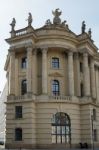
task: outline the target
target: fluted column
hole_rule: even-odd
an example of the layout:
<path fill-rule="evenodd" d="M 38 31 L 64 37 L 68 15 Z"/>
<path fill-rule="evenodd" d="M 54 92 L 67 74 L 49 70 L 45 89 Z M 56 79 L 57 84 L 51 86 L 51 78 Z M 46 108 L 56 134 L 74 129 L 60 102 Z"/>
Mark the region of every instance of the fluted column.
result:
<path fill-rule="evenodd" d="M 42 94 L 47 94 L 47 49 L 45 48 L 46 49 L 42 49 Z"/>
<path fill-rule="evenodd" d="M 83 53 L 83 72 L 84 86 L 84 96 L 90 96 L 90 78 L 89 73 L 88 60 L 88 54 L 87 53 Z"/>
<path fill-rule="evenodd" d="M 77 53 L 75 54 L 76 68 L 76 72 L 77 70 L 76 75 L 76 80 L 77 88 L 76 86 L 77 92 L 77 96 L 80 96 L 81 95 L 80 86 L 80 65 L 79 54 Z"/>
<path fill-rule="evenodd" d="M 95 71 L 94 64 L 94 60 L 95 59 L 91 58 L 90 63 L 90 70 L 91 84 L 91 89 L 92 97 L 95 98 L 96 98 L 96 92 L 95 79 Z"/>
<path fill-rule="evenodd" d="M 27 47 L 27 93 L 32 93 L 32 49 L 34 49 L 30 46 L 31 47 Z"/>
<path fill-rule="evenodd" d="M 10 87 L 9 94 L 11 95 L 15 95 L 15 51 L 11 50 L 13 51 L 10 51 L 10 68 L 9 81 L 9 89 Z"/>
<path fill-rule="evenodd" d="M 99 70 L 97 66 L 96 67 L 95 73 L 96 75 L 96 92 L 97 102 L 99 102 Z"/>
<path fill-rule="evenodd" d="M 32 77 L 33 85 L 32 83 L 33 87 L 33 94 L 36 95 L 37 93 L 37 49 L 33 49 L 33 56 L 32 69 Z"/>
<path fill-rule="evenodd" d="M 73 63 L 73 52 L 69 52 L 68 55 L 68 82 L 69 90 L 69 94 L 70 96 L 74 96 L 74 76 Z"/>

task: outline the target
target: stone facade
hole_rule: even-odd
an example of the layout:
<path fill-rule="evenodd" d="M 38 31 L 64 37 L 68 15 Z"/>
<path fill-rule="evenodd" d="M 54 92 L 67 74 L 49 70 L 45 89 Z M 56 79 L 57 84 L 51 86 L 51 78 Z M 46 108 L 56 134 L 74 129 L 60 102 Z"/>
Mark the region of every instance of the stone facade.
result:
<path fill-rule="evenodd" d="M 6 129 L 6 107 L 5 102 L 7 101 L 8 89 L 8 85 L 6 84 L 2 93 L 0 96 L 0 142 L 5 143 L 5 139 Z"/>
<path fill-rule="evenodd" d="M 30 25 L 23 29 L 17 30 L 13 29 L 11 32 L 11 38 L 5 40 L 10 46 L 8 52 L 8 56 L 5 65 L 5 70 L 7 71 L 8 91 L 8 96 L 6 104 L 7 111 L 6 122 L 6 148 L 13 148 L 22 147 L 26 148 L 41 147 L 59 147 L 59 145 L 64 147 L 79 147 L 79 143 L 88 143 L 88 146 L 91 146 L 94 138 L 94 142 L 95 146 L 99 145 L 99 102 L 99 57 L 98 50 L 90 36 L 83 29 L 83 33 L 77 35 L 71 31 L 65 21 L 61 22 L 61 20 L 59 17 L 61 14 L 57 8 L 53 13 L 54 17 L 52 24 L 50 20 L 47 20 L 46 24 L 41 28 L 35 29 Z M 55 132 L 55 139 L 52 140 L 53 136 L 52 126 L 54 129 L 55 125 L 52 124 L 53 116 L 58 113 L 67 117 L 69 117 L 69 125 L 68 129 L 64 128 L 66 130 L 59 131 Z M 16 118 L 16 106 L 22 106 L 22 118 Z M 21 140 L 17 140 L 15 129 L 21 129 L 22 133 Z M 61 126 L 66 127 L 68 123 L 66 124 L 58 124 L 57 128 L 61 129 Z M 54 62 L 54 67 L 52 62 L 55 57 L 58 62 Z M 59 85 L 52 85 L 54 80 Z M 26 82 L 22 90 L 22 85 L 23 81 Z M 24 67 L 24 63 L 26 63 L 26 67 Z M 61 123 L 61 117 L 60 120 Z"/>

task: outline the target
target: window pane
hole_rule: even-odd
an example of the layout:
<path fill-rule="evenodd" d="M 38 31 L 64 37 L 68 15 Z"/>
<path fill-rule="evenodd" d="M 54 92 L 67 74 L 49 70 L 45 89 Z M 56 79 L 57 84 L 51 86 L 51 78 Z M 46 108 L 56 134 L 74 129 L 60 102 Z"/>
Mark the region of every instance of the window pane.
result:
<path fill-rule="evenodd" d="M 27 92 L 27 80 L 22 80 L 21 87 L 21 91 L 22 95 L 26 94 Z"/>
<path fill-rule="evenodd" d="M 62 135 L 62 143 L 65 143 L 66 142 L 66 138 L 65 135 Z"/>
<path fill-rule="evenodd" d="M 58 69 L 59 67 L 59 58 L 52 58 L 52 68 L 54 68 Z"/>
<path fill-rule="evenodd" d="M 24 67 L 24 70 L 27 66 L 27 58 L 25 56 L 23 59 L 22 57 L 22 60 L 21 65 L 23 69 Z"/>
<path fill-rule="evenodd" d="M 65 126 L 62 126 L 62 134 L 66 135 L 65 134 Z"/>
<path fill-rule="evenodd" d="M 60 126 L 57 126 L 57 134 L 61 134 L 61 130 Z"/>
<path fill-rule="evenodd" d="M 15 112 L 16 118 L 22 118 L 22 106 L 16 106 L 15 108 Z"/>
<path fill-rule="evenodd" d="M 66 126 L 66 134 L 69 134 L 70 130 L 69 132 L 69 126 Z"/>
<path fill-rule="evenodd" d="M 52 134 L 56 134 L 56 126 L 52 126 Z"/>
<path fill-rule="evenodd" d="M 53 95 L 59 95 L 59 81 L 57 80 L 53 80 L 52 83 L 52 91 Z"/>
<path fill-rule="evenodd" d="M 57 143 L 61 143 L 61 136 L 59 135 L 57 135 Z"/>
<path fill-rule="evenodd" d="M 70 139 L 69 135 L 66 135 L 66 143 L 69 143 Z"/>
<path fill-rule="evenodd" d="M 15 140 L 18 141 L 22 141 L 22 129 L 20 128 L 16 128 L 15 131 Z"/>
<path fill-rule="evenodd" d="M 56 143 L 56 135 L 52 135 L 52 143 Z"/>

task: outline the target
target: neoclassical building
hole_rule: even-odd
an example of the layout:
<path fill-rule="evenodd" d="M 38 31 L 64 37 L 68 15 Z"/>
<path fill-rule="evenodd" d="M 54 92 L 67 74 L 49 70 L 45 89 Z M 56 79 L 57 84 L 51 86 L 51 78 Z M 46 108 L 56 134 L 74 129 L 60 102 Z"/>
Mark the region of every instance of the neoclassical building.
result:
<path fill-rule="evenodd" d="M 28 26 L 19 30 L 15 30 L 16 21 L 14 17 L 11 26 L 11 37 L 5 40 L 9 45 L 8 54 L 5 65 L 5 69 L 7 73 L 8 95 L 6 105 L 6 148 L 14 148 L 21 147 L 25 148 L 46 147 L 79 147 L 79 143 L 87 143 L 89 147 L 94 145 L 95 146 L 99 146 L 99 56 L 98 49 L 95 45 L 91 37 L 91 29 L 86 33 L 86 26 L 84 21 L 82 22 L 81 33 L 78 35 L 71 31 L 66 21 L 61 21 L 60 16 L 62 12 L 58 9 L 52 12 L 54 17 L 52 22 L 48 19 L 43 27 L 36 29 L 32 28 L 32 16 L 29 12 L 28 22 Z"/>

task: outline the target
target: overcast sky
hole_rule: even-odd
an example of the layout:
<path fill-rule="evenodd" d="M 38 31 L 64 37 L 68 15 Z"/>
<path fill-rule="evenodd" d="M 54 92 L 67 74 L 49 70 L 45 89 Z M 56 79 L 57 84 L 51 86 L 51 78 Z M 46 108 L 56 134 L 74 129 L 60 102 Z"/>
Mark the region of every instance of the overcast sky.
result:
<path fill-rule="evenodd" d="M 11 28 L 9 24 L 11 23 L 13 17 L 17 18 L 16 19 L 16 29 L 18 29 L 23 28 L 27 26 L 27 24 L 26 20 L 28 16 L 28 12 L 31 12 L 33 17 L 33 24 L 32 24 L 34 28 L 38 28 L 44 25 L 46 20 L 49 19 L 53 20 L 51 19 L 53 18 L 52 14 L 52 10 L 54 10 L 59 7 L 62 12 L 62 17 L 61 15 L 62 20 L 67 20 L 67 22 L 69 26 L 70 29 L 77 34 L 80 34 L 81 30 L 81 24 L 84 19 L 86 21 L 87 31 L 91 26 L 92 30 L 92 37 L 97 47 L 99 48 L 99 0 L 0 0 L 0 91 L 2 91 L 6 81 L 6 74 L 4 71 L 4 66 L 6 58 L 6 56 L 8 52 L 9 45 L 3 40 L 10 37 L 9 31 L 10 33 Z"/>

